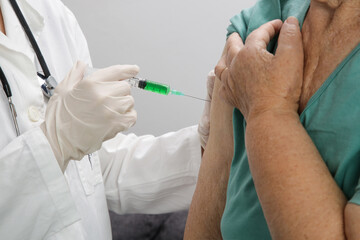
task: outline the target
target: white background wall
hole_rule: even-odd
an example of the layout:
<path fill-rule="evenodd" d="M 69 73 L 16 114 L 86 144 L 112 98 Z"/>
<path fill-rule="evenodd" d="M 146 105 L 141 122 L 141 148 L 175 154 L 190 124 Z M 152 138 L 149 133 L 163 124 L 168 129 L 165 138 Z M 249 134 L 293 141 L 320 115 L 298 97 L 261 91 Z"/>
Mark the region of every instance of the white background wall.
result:
<path fill-rule="evenodd" d="M 115 64 L 138 64 L 141 69 L 139 76 L 155 81 L 166 83 L 176 90 L 203 98 L 206 93 L 206 75 L 216 64 L 221 54 L 225 43 L 226 29 L 229 24 L 229 19 L 243 9 L 253 5 L 256 0 L 62 0 L 66 5 L 74 12 L 87 38 L 93 61 L 94 67 L 100 68 Z M 138 114 L 138 122 L 130 131 L 139 134 L 151 134 L 158 135 L 197 123 L 201 115 L 204 103 L 200 101 L 189 98 L 174 96 L 162 96 L 136 89 L 132 89 L 132 93 L 135 99 L 135 104 Z"/>

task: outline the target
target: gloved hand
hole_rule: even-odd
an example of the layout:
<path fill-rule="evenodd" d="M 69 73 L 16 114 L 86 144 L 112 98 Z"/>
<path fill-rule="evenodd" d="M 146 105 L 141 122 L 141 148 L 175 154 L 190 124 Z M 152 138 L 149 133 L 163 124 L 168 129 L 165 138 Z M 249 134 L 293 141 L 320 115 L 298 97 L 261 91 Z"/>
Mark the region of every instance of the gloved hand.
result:
<path fill-rule="evenodd" d="M 99 70 L 84 78 L 84 73 L 87 65 L 78 61 L 67 76 L 56 88 L 54 94 L 49 101 L 45 116 L 45 120 L 40 126 L 49 142 L 62 170 L 66 169 L 68 163 L 70 159 L 78 160 L 82 159 L 84 155 L 92 153 L 99 149 L 104 141 L 112 138 L 118 133 L 127 129 L 135 124 L 137 117 L 136 111 L 133 108 L 134 104 L 134 100 L 130 93 L 130 87 L 128 83 L 120 81 L 126 79 L 136 76 L 139 70 L 138 66 L 132 65 L 119 65 Z"/>
<path fill-rule="evenodd" d="M 198 126 L 198 133 L 200 137 L 200 142 L 203 149 L 205 149 L 205 147 L 209 137 L 210 127 L 210 113 L 212 96 L 214 85 L 215 79 L 215 75 L 214 71 L 212 71 L 208 74 L 207 83 L 207 93 L 206 100 L 209 100 L 209 102 L 206 102 L 204 108 L 203 113 Z"/>

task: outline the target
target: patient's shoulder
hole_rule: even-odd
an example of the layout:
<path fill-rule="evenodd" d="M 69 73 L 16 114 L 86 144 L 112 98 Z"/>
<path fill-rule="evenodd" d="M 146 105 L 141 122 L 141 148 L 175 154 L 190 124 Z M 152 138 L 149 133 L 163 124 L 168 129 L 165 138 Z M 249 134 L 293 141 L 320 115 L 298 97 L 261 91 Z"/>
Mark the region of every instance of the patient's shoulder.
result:
<path fill-rule="evenodd" d="M 301 23 L 304 17 L 310 4 L 310 0 L 259 0 L 254 6 L 248 9 L 245 9 L 235 16 L 230 20 L 231 24 L 228 28 L 228 35 L 234 32 L 238 32 L 241 36 L 243 40 L 253 31 L 258 28 L 265 23 L 271 21 L 275 19 L 280 19 L 284 21 L 286 19 L 290 16 L 294 16 L 298 18 Z"/>

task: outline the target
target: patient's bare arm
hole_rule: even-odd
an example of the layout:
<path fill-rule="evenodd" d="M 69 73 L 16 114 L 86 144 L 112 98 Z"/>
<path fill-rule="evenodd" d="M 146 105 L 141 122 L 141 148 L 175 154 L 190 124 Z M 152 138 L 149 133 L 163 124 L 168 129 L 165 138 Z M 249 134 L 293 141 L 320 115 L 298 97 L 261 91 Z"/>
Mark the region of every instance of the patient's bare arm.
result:
<path fill-rule="evenodd" d="M 233 140 L 232 117 L 233 106 L 232 107 L 219 98 L 220 81 L 216 78 L 214 89 L 210 117 L 211 126 L 209 139 L 204 153 L 200 170 L 198 182 L 194 196 L 192 201 L 186 226 L 184 239 L 221 239 L 220 226 L 220 221 L 224 210 L 226 198 L 226 192 L 231 162 L 233 155 Z"/>

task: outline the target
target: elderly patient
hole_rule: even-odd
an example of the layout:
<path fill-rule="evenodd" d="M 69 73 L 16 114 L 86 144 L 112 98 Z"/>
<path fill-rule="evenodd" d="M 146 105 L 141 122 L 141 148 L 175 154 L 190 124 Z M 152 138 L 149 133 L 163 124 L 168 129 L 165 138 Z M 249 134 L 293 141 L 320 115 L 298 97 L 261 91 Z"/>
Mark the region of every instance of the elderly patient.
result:
<path fill-rule="evenodd" d="M 360 239 L 360 98 L 360 0 L 264 0 L 233 18 L 229 31 L 229 36 L 223 55 L 216 68 L 216 75 L 222 81 L 216 81 L 211 112 L 211 126 L 210 135 L 204 155 L 197 188 L 191 206 L 185 235 L 186 239 L 317 239 Z M 235 107 L 232 120 L 232 107 Z M 219 95 L 228 102 L 220 100 Z"/>

